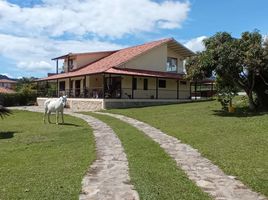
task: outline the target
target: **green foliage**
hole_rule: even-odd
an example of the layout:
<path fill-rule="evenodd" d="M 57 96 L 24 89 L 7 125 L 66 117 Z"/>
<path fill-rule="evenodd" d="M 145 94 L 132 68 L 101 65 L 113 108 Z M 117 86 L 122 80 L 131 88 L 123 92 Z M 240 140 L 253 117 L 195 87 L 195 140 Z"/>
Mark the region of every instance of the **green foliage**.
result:
<path fill-rule="evenodd" d="M 0 96 L 0 103 L 4 106 L 18 106 L 31 105 L 35 104 L 37 96 L 36 83 L 33 82 L 34 78 L 21 78 L 23 79 L 19 79 L 17 85 L 16 89 L 17 93 L 7 94 L 1 93 Z"/>
<path fill-rule="evenodd" d="M 232 100 L 237 94 L 239 90 L 236 86 L 227 82 L 223 79 L 219 77 L 217 77 L 216 82 L 216 87 L 218 100 L 221 104 L 222 106 L 222 110 L 228 111 L 228 106 L 231 106 L 232 108 Z"/>
<path fill-rule="evenodd" d="M 210 75 L 214 72 L 225 82 L 227 82 L 235 88 L 239 88 L 245 91 L 249 98 L 250 107 L 253 108 L 257 106 L 253 98 L 253 92 L 255 91 L 262 103 L 268 105 L 268 101 L 264 101 L 265 92 L 268 88 L 268 85 L 262 83 L 268 82 L 268 55 L 267 46 L 263 47 L 263 41 L 262 36 L 257 30 L 252 32 L 246 32 L 242 33 L 241 38 L 235 38 L 231 36 L 231 34 L 224 32 L 220 32 L 209 38 L 204 40 L 204 43 L 206 50 L 198 54 L 187 62 L 186 66 L 189 78 L 196 79 L 202 77 L 206 77 Z M 255 85 L 260 83 L 267 86 L 263 89 L 259 91 L 257 86 Z"/>
<path fill-rule="evenodd" d="M 35 104 L 37 96 L 36 92 L 28 91 L 30 92 L 21 93 L 23 92 L 17 93 L 8 94 L 2 93 L 0 95 L 0 103 L 4 106 L 18 106 L 31 105 Z"/>
<path fill-rule="evenodd" d="M 33 81 L 37 80 L 33 77 L 29 78 L 24 77 L 20 79 L 17 82 L 16 91 L 19 92 L 26 93 L 33 90 L 35 91 L 37 88 L 37 84 Z"/>

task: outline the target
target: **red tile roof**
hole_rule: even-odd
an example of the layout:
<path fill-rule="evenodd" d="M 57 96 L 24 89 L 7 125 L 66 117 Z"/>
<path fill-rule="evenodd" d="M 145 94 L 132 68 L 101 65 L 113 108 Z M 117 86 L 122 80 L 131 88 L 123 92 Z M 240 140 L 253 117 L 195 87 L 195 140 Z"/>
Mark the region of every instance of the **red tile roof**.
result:
<path fill-rule="evenodd" d="M 57 79 L 73 77 L 87 75 L 93 74 L 104 73 L 110 71 L 108 70 L 113 71 L 111 68 L 115 68 L 120 66 L 129 61 L 141 55 L 154 48 L 175 40 L 172 38 L 167 38 L 169 39 L 164 39 L 152 42 L 146 43 L 145 44 L 127 48 L 119 50 L 104 58 L 98 61 L 81 68 L 74 71 L 50 76 L 46 78 L 40 79 L 37 81 L 49 80 L 53 80 Z M 115 69 L 113 70 L 117 70 L 119 69 Z"/>
<path fill-rule="evenodd" d="M 123 69 L 115 68 L 111 68 L 106 71 L 108 73 L 114 74 L 127 75 L 143 76 L 148 77 L 171 78 L 172 79 L 181 79 L 183 78 L 183 74 L 173 73 L 167 72 L 153 71 L 147 70 L 133 69 L 129 69 L 125 68 Z"/>
<path fill-rule="evenodd" d="M 0 93 L 17 93 L 15 91 L 7 88 L 1 87 L 0 88 Z"/>
<path fill-rule="evenodd" d="M 107 54 L 105 53 L 111 54 L 116 52 L 119 50 L 114 50 L 112 51 L 104 51 L 94 52 L 78 53 L 71 53 L 64 55 L 54 58 L 50 59 L 53 60 L 63 59 L 71 56 L 76 56 L 85 55 L 89 56 L 99 54 Z"/>
<path fill-rule="evenodd" d="M 6 79 L 0 79 L 0 83 L 15 83 L 17 82 L 12 80 Z"/>

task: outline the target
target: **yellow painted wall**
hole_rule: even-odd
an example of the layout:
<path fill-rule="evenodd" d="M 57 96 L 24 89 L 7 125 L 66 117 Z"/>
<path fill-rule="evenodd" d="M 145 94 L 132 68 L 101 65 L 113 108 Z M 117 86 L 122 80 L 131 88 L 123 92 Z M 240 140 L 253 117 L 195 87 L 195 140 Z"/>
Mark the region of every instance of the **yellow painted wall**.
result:
<path fill-rule="evenodd" d="M 101 75 L 93 75 L 89 76 L 89 85 L 90 89 L 95 89 L 93 88 L 98 89 L 96 88 L 102 89 L 103 87 L 103 76 Z"/>
<path fill-rule="evenodd" d="M 143 81 L 145 77 L 137 77 L 133 76 L 138 79 L 137 80 L 137 90 L 134 90 L 134 98 L 146 99 L 155 98 L 156 98 L 156 79 L 154 78 L 147 78 L 148 80 L 148 90 L 143 90 Z M 159 80 L 166 80 L 166 88 L 158 88 L 158 99 L 176 99 L 177 97 L 177 80 L 173 79 L 163 79 L 159 78 Z M 123 77 L 122 82 L 122 98 L 128 98 L 127 94 L 128 95 L 132 95 L 132 76 L 121 76 Z M 186 99 L 190 97 L 190 82 L 186 80 L 186 85 L 179 83 L 179 98 L 182 99 Z"/>
<path fill-rule="evenodd" d="M 167 52 L 167 45 L 162 45 L 162 46 L 155 48 L 144 54 L 137 57 L 125 64 L 120 67 L 124 68 L 140 69 L 149 70 L 160 71 L 164 71 L 166 70 Z"/>

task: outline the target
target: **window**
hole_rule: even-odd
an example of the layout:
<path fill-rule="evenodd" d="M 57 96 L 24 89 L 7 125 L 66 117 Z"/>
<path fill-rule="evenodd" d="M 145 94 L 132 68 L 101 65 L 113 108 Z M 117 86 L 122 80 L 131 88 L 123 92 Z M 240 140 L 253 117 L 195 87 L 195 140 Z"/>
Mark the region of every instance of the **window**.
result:
<path fill-rule="evenodd" d="M 183 85 L 187 85 L 187 82 L 185 81 L 180 81 L 180 84 Z"/>
<path fill-rule="evenodd" d="M 143 84 L 144 82 L 143 87 L 144 90 L 148 90 L 148 79 L 144 79 L 144 80 Z"/>
<path fill-rule="evenodd" d="M 73 64 L 73 59 L 68 59 L 68 69 L 71 70 L 74 68 L 74 64 L 73 66 L 74 62 Z"/>
<path fill-rule="evenodd" d="M 60 81 L 59 84 L 59 89 L 60 91 L 64 91 L 65 89 L 65 81 Z"/>
<path fill-rule="evenodd" d="M 166 71 L 171 72 L 177 72 L 177 65 L 178 61 L 177 58 L 168 57 L 167 60 L 167 66 Z"/>
<path fill-rule="evenodd" d="M 158 84 L 159 88 L 166 88 L 166 80 L 159 80 L 159 83 L 158 81 L 159 85 Z"/>
<path fill-rule="evenodd" d="M 137 90 L 137 78 L 133 78 L 132 83 L 132 88 L 133 90 Z"/>

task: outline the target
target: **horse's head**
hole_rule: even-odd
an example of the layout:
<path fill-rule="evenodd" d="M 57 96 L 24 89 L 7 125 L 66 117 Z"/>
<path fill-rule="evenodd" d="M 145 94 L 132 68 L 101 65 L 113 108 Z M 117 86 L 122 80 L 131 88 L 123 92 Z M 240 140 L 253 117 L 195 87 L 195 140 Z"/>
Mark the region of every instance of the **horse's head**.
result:
<path fill-rule="evenodd" d="M 62 98 L 62 101 L 65 107 L 67 100 L 67 95 L 65 96 L 60 97 Z"/>

